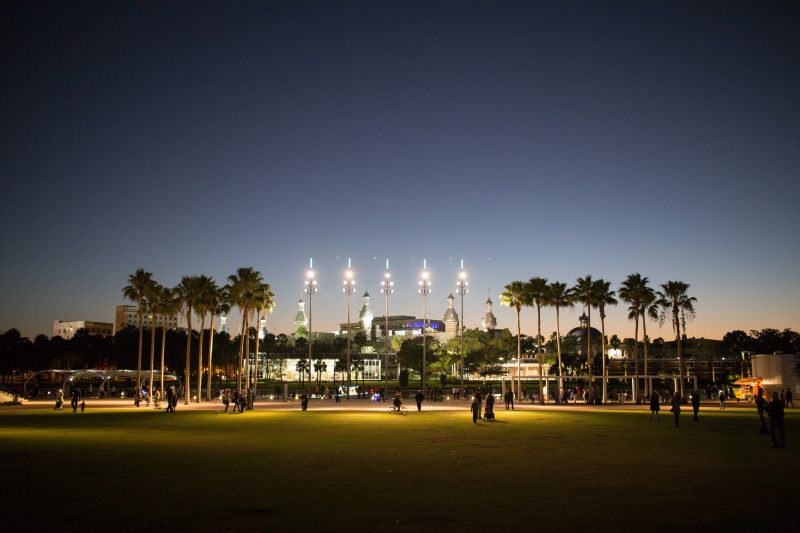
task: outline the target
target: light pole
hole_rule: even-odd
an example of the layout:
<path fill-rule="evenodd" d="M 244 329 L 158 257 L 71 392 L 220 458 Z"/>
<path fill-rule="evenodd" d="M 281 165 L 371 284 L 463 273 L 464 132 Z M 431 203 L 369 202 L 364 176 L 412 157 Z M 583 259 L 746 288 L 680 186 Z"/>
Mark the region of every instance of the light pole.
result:
<path fill-rule="evenodd" d="M 381 291 L 385 296 L 385 316 L 384 335 L 385 339 L 384 368 L 384 393 L 382 397 L 385 402 L 386 393 L 388 395 L 388 355 L 390 348 L 390 340 L 388 324 L 389 322 L 389 316 L 388 312 L 389 308 L 389 297 L 393 292 L 393 283 L 389 269 L 389 260 L 387 257 L 386 262 L 386 269 L 384 275 L 384 279 L 381 283 L 382 286 Z"/>
<path fill-rule="evenodd" d="M 355 289 L 355 282 L 351 268 L 351 259 L 348 257 L 348 268 L 345 274 L 345 277 L 343 291 L 347 296 L 347 380 L 347 384 L 346 399 L 349 400 L 349 395 L 351 383 L 351 320 L 350 316 L 351 296 Z"/>
<path fill-rule="evenodd" d="M 464 340 L 463 335 L 465 327 L 464 324 L 464 296 L 468 293 L 466 277 L 466 273 L 463 268 L 463 258 L 461 261 L 461 269 L 459 273 L 459 279 L 456 285 L 458 294 L 460 294 L 461 298 L 460 335 L 460 388 L 459 397 L 463 400 L 464 390 Z"/>
<path fill-rule="evenodd" d="M 309 296 L 308 329 L 308 366 L 307 370 L 308 374 L 308 396 L 311 397 L 311 376 L 312 354 L 312 340 L 311 336 L 312 326 L 312 297 L 316 290 L 317 281 L 315 279 L 315 274 L 313 268 L 313 259 L 310 257 L 309 264 L 309 269 L 307 272 L 305 284 L 305 289 Z"/>
<path fill-rule="evenodd" d="M 427 270 L 426 260 L 424 258 L 423 263 L 423 270 L 419 284 L 419 291 L 423 296 L 423 302 L 424 306 L 422 330 L 423 340 L 422 382 L 423 395 L 426 396 L 427 390 L 426 374 L 427 368 L 427 344 L 426 340 L 427 318 L 427 297 L 430 292 L 429 272 Z"/>

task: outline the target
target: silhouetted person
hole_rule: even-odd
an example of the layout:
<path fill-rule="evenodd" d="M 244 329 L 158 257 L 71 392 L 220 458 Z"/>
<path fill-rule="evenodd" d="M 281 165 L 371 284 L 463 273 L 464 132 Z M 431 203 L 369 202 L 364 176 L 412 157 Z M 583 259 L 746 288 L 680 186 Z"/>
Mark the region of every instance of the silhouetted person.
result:
<path fill-rule="evenodd" d="M 486 401 L 484 411 L 484 420 L 493 420 L 495 419 L 493 411 L 494 400 L 494 396 L 491 394 L 487 394 Z"/>
<path fill-rule="evenodd" d="M 80 409 L 82 413 L 85 411 L 85 407 L 86 407 L 85 401 L 81 401 L 80 405 Z"/>
<path fill-rule="evenodd" d="M 719 403 L 719 407 L 721 410 L 725 410 L 725 393 L 723 389 L 720 389 L 718 396 Z"/>
<path fill-rule="evenodd" d="M 480 417 L 481 405 L 478 399 L 477 395 L 476 395 L 471 405 L 471 410 L 473 423 L 477 423 L 477 419 Z"/>
<path fill-rule="evenodd" d="M 509 410 L 509 406 L 513 411 L 514 409 L 513 392 L 509 390 L 505 393 L 504 397 L 505 407 L 506 410 Z"/>
<path fill-rule="evenodd" d="M 681 398 L 677 390 L 673 395 L 671 403 L 671 411 L 673 412 L 675 425 L 677 427 L 679 427 L 679 421 L 681 409 Z"/>
<path fill-rule="evenodd" d="M 306 411 L 308 406 L 309 397 L 308 397 L 305 393 L 300 396 L 301 404 L 301 409 L 302 411 Z"/>
<path fill-rule="evenodd" d="M 418 411 L 422 411 L 421 410 L 422 403 L 425 398 L 423 393 L 422 391 L 418 391 L 418 392 L 415 396 L 416 406 L 417 404 Z"/>
<path fill-rule="evenodd" d="M 71 406 L 74 413 L 77 412 L 79 401 L 81 396 L 78 387 L 73 387 L 71 391 Z"/>
<path fill-rule="evenodd" d="M 652 421 L 653 415 L 655 414 L 657 423 L 659 421 L 660 401 L 658 394 L 654 392 L 651 392 L 650 399 L 650 410 L 651 412 L 649 420 Z"/>
<path fill-rule="evenodd" d="M 700 405 L 700 397 L 699 392 L 695 390 L 692 394 L 693 421 L 698 421 L 698 416 Z"/>
<path fill-rule="evenodd" d="M 794 408 L 792 391 L 787 387 L 785 394 L 785 406 L 787 409 L 790 405 L 793 409 Z"/>
<path fill-rule="evenodd" d="M 758 393 L 755 399 L 755 403 L 759 417 L 760 424 L 759 431 L 759 435 L 770 435 L 766 425 L 766 421 L 764 415 L 766 408 L 766 401 L 763 396 L 764 390 L 759 387 Z"/>
<path fill-rule="evenodd" d="M 785 448 L 784 408 L 784 403 L 780 398 L 778 392 L 773 392 L 772 399 L 766 407 L 770 421 L 770 434 L 773 448 Z"/>

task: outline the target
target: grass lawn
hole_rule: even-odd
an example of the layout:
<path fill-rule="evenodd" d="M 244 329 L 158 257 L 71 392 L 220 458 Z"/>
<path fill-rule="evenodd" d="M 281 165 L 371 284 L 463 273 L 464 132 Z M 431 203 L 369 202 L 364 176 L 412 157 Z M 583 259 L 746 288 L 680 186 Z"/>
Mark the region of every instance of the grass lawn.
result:
<path fill-rule="evenodd" d="M 758 420 L 753 410 L 704 410 L 696 424 L 684 410 L 681 428 L 675 429 L 669 412 L 662 411 L 661 423 L 649 422 L 646 411 L 507 411 L 497 410 L 499 422 L 473 425 L 468 412 L 412 412 L 404 417 L 383 412 L 315 411 L 256 411 L 234 416 L 201 411 L 179 411 L 173 415 L 151 411 L 88 411 L 84 414 L 0 410 L 3 521 L 28 529 L 109 530 L 330 530 L 351 532 L 389 530 L 495 531 L 545 527 L 553 531 L 608 530 L 740 529 L 744 526 L 795 528 L 800 477 L 800 415 L 789 411 L 786 422 L 789 448 L 773 451 L 768 437 L 757 436 Z"/>

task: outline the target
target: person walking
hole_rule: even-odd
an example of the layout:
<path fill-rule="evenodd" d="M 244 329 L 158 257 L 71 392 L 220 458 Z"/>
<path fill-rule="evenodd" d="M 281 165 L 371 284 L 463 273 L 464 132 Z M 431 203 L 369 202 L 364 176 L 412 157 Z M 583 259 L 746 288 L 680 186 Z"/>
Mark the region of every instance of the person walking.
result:
<path fill-rule="evenodd" d="M 700 407 L 700 398 L 699 391 L 694 390 L 691 396 L 691 400 L 693 411 L 693 421 L 698 421 L 698 415 Z"/>
<path fill-rule="evenodd" d="M 681 398 L 679 393 L 675 390 L 671 403 L 671 410 L 674 416 L 675 427 L 679 427 L 679 421 L 681 409 Z"/>
<path fill-rule="evenodd" d="M 71 392 L 71 406 L 73 410 L 73 414 L 77 412 L 78 406 L 80 399 L 80 392 L 78 387 L 72 387 Z"/>
<path fill-rule="evenodd" d="M 252 387 L 248 387 L 246 393 L 247 405 L 247 409 L 249 410 L 253 410 L 254 404 L 254 396 L 253 392 Z"/>
<path fill-rule="evenodd" d="M 479 400 L 476 394 L 471 405 L 471 410 L 473 423 L 477 423 L 477 420 L 480 416 L 481 404 Z"/>
<path fill-rule="evenodd" d="M 64 395 L 63 390 L 59 389 L 56 396 L 56 401 L 55 405 L 54 410 L 61 411 L 63 410 Z"/>
<path fill-rule="evenodd" d="M 418 411 L 422 411 L 421 410 L 422 403 L 425 398 L 423 393 L 421 392 L 423 391 L 418 391 L 416 395 L 415 394 L 415 399 L 418 410 Z"/>
<path fill-rule="evenodd" d="M 794 408 L 793 399 L 793 395 L 791 389 L 787 387 L 786 391 L 785 392 L 785 406 L 787 409 L 790 405 L 793 409 Z"/>
<path fill-rule="evenodd" d="M 772 399 L 766 407 L 770 421 L 770 434 L 772 442 L 772 448 L 785 448 L 784 407 L 784 403 L 780 398 L 778 392 L 773 392 Z"/>
<path fill-rule="evenodd" d="M 718 396 L 719 406 L 720 410 L 725 410 L 725 394 L 724 389 L 720 389 Z"/>
<path fill-rule="evenodd" d="M 763 396 L 764 392 L 764 388 L 759 388 L 758 393 L 755 399 L 755 404 L 757 408 L 757 412 L 759 416 L 760 424 L 759 431 L 759 435 L 770 435 L 766 425 L 766 421 L 764 415 L 766 408 L 766 401 Z"/>
<path fill-rule="evenodd" d="M 504 398 L 505 406 L 505 410 L 509 410 L 509 407 L 511 407 L 511 410 L 514 410 L 513 405 L 513 392 L 509 390 L 505 393 Z"/>
<path fill-rule="evenodd" d="M 660 403 L 658 394 L 654 392 L 651 392 L 650 399 L 650 411 L 651 411 L 649 420 L 652 421 L 653 415 L 655 414 L 657 423 L 659 420 Z"/>
<path fill-rule="evenodd" d="M 230 403 L 230 390 L 231 389 L 227 388 L 223 390 L 222 397 L 222 402 L 225 407 L 224 412 L 228 412 L 229 407 Z"/>
<path fill-rule="evenodd" d="M 308 397 L 305 393 L 300 396 L 301 404 L 301 411 L 306 411 L 308 406 L 309 397 Z"/>
<path fill-rule="evenodd" d="M 495 420 L 493 409 L 494 402 L 494 398 L 493 394 L 488 394 L 486 398 L 485 406 L 484 411 L 484 420 L 491 421 Z"/>

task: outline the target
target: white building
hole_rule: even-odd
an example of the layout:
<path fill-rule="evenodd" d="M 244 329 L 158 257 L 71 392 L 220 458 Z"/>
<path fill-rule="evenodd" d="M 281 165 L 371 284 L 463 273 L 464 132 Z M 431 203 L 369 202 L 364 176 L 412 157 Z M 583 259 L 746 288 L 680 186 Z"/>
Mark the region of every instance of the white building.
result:
<path fill-rule="evenodd" d="M 116 305 L 115 319 L 113 333 L 130 326 L 139 327 L 139 322 L 138 307 L 130 305 Z M 178 328 L 178 315 L 167 317 L 166 327 L 170 329 Z M 145 313 L 143 317 L 143 326 L 150 329 L 153 325 L 153 314 Z M 162 327 L 162 317 L 157 314 L 155 327 Z"/>
<path fill-rule="evenodd" d="M 58 320 L 53 322 L 53 336 L 59 336 L 67 340 L 71 339 L 80 329 L 85 329 L 87 333 L 92 335 L 113 336 L 113 324 L 104 322 L 82 320 L 76 321 L 64 321 Z"/>
<path fill-rule="evenodd" d="M 800 382 L 795 372 L 795 360 L 796 356 L 793 354 L 758 354 L 751 357 L 753 375 L 764 379 L 763 384 L 769 393 L 778 392 L 790 387 L 794 394 L 800 394 Z"/>

